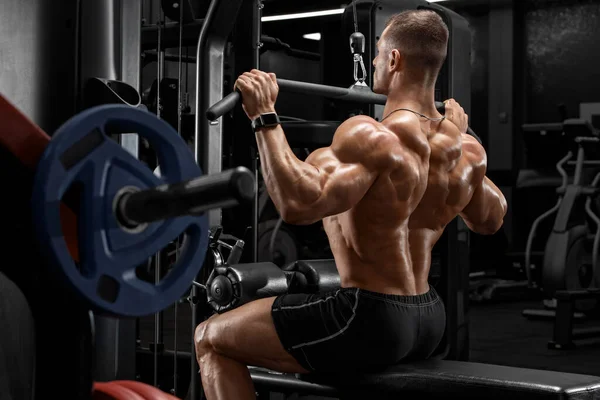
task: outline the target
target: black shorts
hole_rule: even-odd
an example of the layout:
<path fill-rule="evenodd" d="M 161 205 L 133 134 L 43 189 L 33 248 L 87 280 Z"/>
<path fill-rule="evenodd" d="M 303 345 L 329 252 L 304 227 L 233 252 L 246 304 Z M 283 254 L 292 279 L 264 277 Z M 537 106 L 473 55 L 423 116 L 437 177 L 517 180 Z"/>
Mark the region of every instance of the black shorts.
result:
<path fill-rule="evenodd" d="M 346 368 L 351 371 L 376 369 L 404 361 L 429 358 L 440 343 L 445 330 L 446 318 L 444 305 L 433 287 L 425 295 L 407 296 L 382 294 L 355 288 L 343 288 L 332 292 L 315 294 L 288 294 L 277 297 L 272 307 L 272 318 L 280 340 L 286 350 L 306 369 L 313 372 L 338 372 Z"/>

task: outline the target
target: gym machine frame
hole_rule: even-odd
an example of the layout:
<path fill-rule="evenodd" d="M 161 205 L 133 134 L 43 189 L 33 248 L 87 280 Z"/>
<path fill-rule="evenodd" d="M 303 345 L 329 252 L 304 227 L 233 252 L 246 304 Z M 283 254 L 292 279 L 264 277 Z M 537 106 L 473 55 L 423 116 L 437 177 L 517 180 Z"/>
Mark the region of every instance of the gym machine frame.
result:
<path fill-rule="evenodd" d="M 600 161 L 585 160 L 586 152 L 585 146 L 598 146 L 600 139 L 597 132 L 586 121 L 573 119 L 560 124 L 545 124 L 525 125 L 524 130 L 534 131 L 549 130 L 564 132 L 577 145 L 576 159 L 572 160 L 574 154 L 571 149 L 557 164 L 556 168 L 562 178 L 562 184 L 556 191 L 559 197 L 555 206 L 541 215 L 534 221 L 530 230 L 525 253 L 525 268 L 530 289 L 536 287 L 532 274 L 532 264 L 531 260 L 533 241 L 540 223 L 556 214 L 553 230 L 549 236 L 544 254 L 544 266 L 542 271 L 544 292 L 556 299 L 556 311 L 536 310 L 523 310 L 523 317 L 554 317 L 553 339 L 547 343 L 549 349 L 571 349 L 575 347 L 573 340 L 600 337 L 600 328 L 591 328 L 573 329 L 574 319 L 581 319 L 584 315 L 576 312 L 576 302 L 580 300 L 600 299 L 600 289 L 596 288 L 572 289 L 566 290 L 566 281 L 569 277 L 567 270 L 571 249 L 579 239 L 585 240 L 588 235 L 587 222 L 583 225 L 571 226 L 570 222 L 576 203 L 581 197 L 585 197 L 585 213 L 582 217 L 587 217 L 597 226 L 593 235 L 592 258 L 592 283 L 599 285 L 598 253 L 600 249 L 600 219 L 592 208 L 593 198 L 599 194 L 600 172 L 596 173 L 590 184 L 584 186 L 582 183 L 584 166 L 600 166 Z M 565 164 L 575 167 L 573 182 L 569 184 L 569 177 L 564 168 Z M 559 261 L 548 255 L 562 249 L 566 251 Z"/>
<path fill-rule="evenodd" d="M 223 147 L 223 124 L 210 122 L 204 116 L 205 111 L 209 106 L 222 98 L 224 87 L 224 70 L 225 50 L 228 39 L 233 30 L 240 9 L 245 1 L 241 0 L 212 0 L 206 15 L 197 41 L 196 58 L 196 94 L 195 125 L 195 157 L 197 162 L 202 161 L 202 170 L 207 174 L 222 172 L 223 166 L 222 161 Z M 194 400 L 199 398 L 199 367 L 196 362 L 194 341 L 192 341 L 190 366 L 191 368 L 189 394 L 190 398 Z M 199 324 L 200 310 L 195 300 L 200 298 L 199 288 L 194 285 L 191 292 L 192 304 L 192 318 L 190 336 L 194 336 L 195 328 Z M 208 212 L 208 223 L 210 227 L 221 225 L 222 211 L 217 209 Z"/>

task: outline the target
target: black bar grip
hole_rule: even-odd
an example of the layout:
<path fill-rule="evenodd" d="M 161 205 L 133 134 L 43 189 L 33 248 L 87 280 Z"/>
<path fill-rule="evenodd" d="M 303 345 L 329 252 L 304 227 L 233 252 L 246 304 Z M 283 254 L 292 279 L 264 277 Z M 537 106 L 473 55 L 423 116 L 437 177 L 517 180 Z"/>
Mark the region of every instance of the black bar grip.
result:
<path fill-rule="evenodd" d="M 277 82 L 279 86 L 280 90 L 292 93 L 321 96 L 329 98 L 333 98 L 350 102 L 385 105 L 387 98 L 385 95 L 377 94 L 367 88 L 363 90 L 358 88 L 353 89 L 303 82 L 282 79 L 278 79 Z"/>
<path fill-rule="evenodd" d="M 128 228 L 134 228 L 141 224 L 153 222 L 185 215 L 195 215 L 211 209 L 232 207 L 246 201 L 252 200 L 254 195 L 254 176 L 246 167 L 239 167 L 217 174 L 206 175 L 184 182 L 159 186 L 155 188 L 136 192 L 129 192 L 122 195 L 118 200 L 116 210 L 118 221 Z"/>
<path fill-rule="evenodd" d="M 206 116 L 209 121 L 214 121 L 234 109 L 236 105 L 241 99 L 241 95 L 238 91 L 234 91 L 222 99 L 210 107 L 206 112 Z"/>
<path fill-rule="evenodd" d="M 369 89 L 364 89 L 356 88 L 352 89 L 304 82 L 281 79 L 276 79 L 280 90 L 285 92 L 318 96 L 359 103 L 385 105 L 387 98 L 385 95 L 376 94 Z M 212 106 L 207 110 L 206 114 L 207 120 L 214 121 L 228 112 L 232 110 L 241 98 L 240 92 L 234 91 Z"/>

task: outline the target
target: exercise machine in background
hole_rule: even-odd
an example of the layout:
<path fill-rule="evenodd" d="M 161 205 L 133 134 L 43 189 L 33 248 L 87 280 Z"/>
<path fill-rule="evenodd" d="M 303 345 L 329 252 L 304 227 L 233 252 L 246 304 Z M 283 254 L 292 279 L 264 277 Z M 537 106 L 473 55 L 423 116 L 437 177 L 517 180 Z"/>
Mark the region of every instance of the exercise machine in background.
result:
<path fill-rule="evenodd" d="M 556 189 L 558 199 L 554 207 L 540 215 L 532 224 L 526 247 L 525 264 L 529 288 L 539 288 L 543 291 L 546 308 L 539 310 L 523 310 L 523 316 L 533 319 L 548 319 L 554 321 L 554 335 L 548 346 L 553 349 L 565 349 L 574 347 L 574 340 L 600 336 L 600 329 L 573 329 L 573 320 L 582 320 L 598 311 L 600 296 L 600 283 L 598 261 L 600 246 L 600 219 L 598 215 L 598 195 L 600 191 L 600 139 L 598 133 L 587 120 L 569 119 L 560 124 L 539 124 L 523 126 L 525 130 L 537 132 L 542 131 L 562 132 L 561 139 L 570 151 L 557 163 L 556 168 L 562 178 L 562 185 Z M 540 225 L 554 216 L 553 226 L 540 257 L 534 257 L 533 244 Z M 567 167 L 573 170 L 572 176 L 566 171 Z"/>

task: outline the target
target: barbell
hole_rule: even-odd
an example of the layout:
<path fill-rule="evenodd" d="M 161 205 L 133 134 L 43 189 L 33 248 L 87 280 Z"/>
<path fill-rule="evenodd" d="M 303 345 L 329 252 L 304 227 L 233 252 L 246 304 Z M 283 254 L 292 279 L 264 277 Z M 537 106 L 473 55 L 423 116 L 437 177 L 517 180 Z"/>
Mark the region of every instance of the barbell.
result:
<path fill-rule="evenodd" d="M 208 244 L 209 226 L 203 211 L 214 208 L 231 207 L 254 197 L 254 175 L 242 167 L 205 177 L 186 144 L 172 127 L 149 112 L 121 105 L 104 105 L 87 110 L 70 119 L 57 130 L 47 145 L 37 165 L 31 201 L 34 225 L 38 241 L 51 267 L 64 283 L 94 310 L 118 316 L 139 317 L 155 313 L 178 301 L 195 279 L 203 265 Z M 137 268 L 147 264 L 147 260 L 184 234 L 184 238 L 177 262 L 159 283 L 148 282 L 137 275 Z M 114 134 L 134 132 L 147 139 L 156 151 L 161 171 L 160 178 L 111 138 Z M 68 246 L 61 217 L 61 203 L 75 210 L 77 217 L 77 240 L 78 258 L 74 258 Z"/>

